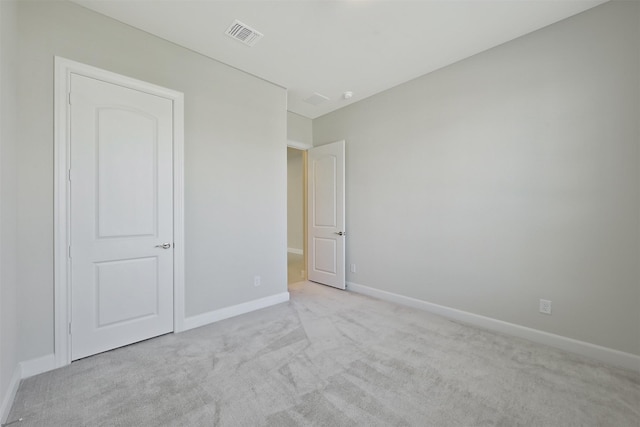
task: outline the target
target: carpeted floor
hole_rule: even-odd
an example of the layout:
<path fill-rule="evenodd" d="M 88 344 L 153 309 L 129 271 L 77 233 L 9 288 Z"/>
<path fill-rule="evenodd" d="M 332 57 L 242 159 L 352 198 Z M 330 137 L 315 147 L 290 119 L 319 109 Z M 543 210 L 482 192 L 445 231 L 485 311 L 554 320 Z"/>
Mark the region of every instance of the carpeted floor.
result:
<path fill-rule="evenodd" d="M 290 287 L 292 301 L 180 334 L 171 334 L 75 362 L 69 366 L 22 381 L 8 420 L 25 419 L 11 427 L 40 426 L 356 426 L 601 426 L 636 427 L 640 425 L 640 375 L 594 362 L 572 354 L 452 322 L 424 312 L 303 281 Z"/>

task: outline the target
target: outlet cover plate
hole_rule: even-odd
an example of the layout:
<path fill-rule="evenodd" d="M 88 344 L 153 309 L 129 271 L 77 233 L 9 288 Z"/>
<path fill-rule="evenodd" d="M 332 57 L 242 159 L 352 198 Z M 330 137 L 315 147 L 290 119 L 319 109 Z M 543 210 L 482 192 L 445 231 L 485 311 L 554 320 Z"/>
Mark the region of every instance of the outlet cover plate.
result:
<path fill-rule="evenodd" d="M 539 312 L 541 313 L 550 315 L 552 310 L 552 304 L 550 300 L 540 299 L 539 302 Z"/>

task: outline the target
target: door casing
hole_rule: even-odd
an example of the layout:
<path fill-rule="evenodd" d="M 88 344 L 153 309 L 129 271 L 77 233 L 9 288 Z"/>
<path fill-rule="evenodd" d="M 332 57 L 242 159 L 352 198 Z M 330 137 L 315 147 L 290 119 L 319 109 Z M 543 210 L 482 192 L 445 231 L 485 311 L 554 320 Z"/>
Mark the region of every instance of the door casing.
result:
<path fill-rule="evenodd" d="M 71 364 L 70 322 L 71 318 L 70 260 L 69 256 L 70 238 L 70 206 L 69 193 L 70 140 L 69 125 L 70 121 L 69 106 L 71 74 L 77 74 L 170 99 L 173 104 L 173 161 L 174 273 L 173 283 L 174 289 L 174 333 L 184 330 L 185 307 L 184 240 L 184 95 L 179 92 L 60 57 L 55 57 L 54 128 L 54 339 L 54 348 L 55 368 Z"/>

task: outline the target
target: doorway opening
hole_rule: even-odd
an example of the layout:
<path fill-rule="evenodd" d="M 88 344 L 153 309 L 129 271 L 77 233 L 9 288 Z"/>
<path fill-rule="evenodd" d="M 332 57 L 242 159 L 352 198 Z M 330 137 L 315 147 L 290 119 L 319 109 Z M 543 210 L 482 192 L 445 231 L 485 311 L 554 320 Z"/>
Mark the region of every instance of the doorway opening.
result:
<path fill-rule="evenodd" d="M 345 141 L 342 140 L 316 147 L 288 140 L 287 156 L 288 178 L 288 245 L 288 284 L 309 280 L 342 289 L 346 288 L 345 262 Z"/>
<path fill-rule="evenodd" d="M 306 196 L 306 170 L 305 166 L 306 158 L 306 151 L 288 146 L 287 151 L 287 248 L 288 272 L 288 284 L 296 283 L 306 279 L 306 210 L 305 206 Z"/>

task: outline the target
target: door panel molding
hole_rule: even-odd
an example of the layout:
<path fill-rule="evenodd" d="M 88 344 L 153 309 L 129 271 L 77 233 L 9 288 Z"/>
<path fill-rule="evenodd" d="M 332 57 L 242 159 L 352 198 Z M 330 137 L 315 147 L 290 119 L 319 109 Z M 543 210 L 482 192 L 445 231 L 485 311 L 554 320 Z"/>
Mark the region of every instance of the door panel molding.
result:
<path fill-rule="evenodd" d="M 173 199 L 174 258 L 173 323 L 174 332 L 184 331 L 185 306 L 184 241 L 184 95 L 179 92 L 60 57 L 55 57 L 54 128 L 54 338 L 54 346 L 55 368 L 71 364 L 71 342 L 69 335 L 71 317 L 70 258 L 70 154 L 70 104 L 73 100 L 70 94 L 71 75 L 75 74 L 107 82 L 161 97 L 171 100 L 173 105 Z"/>

